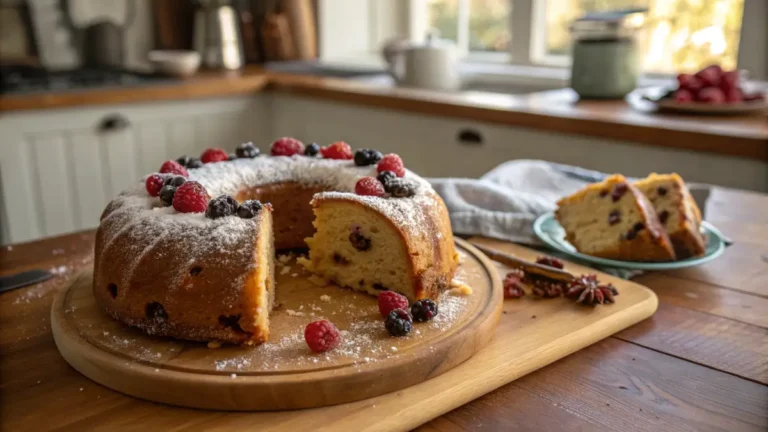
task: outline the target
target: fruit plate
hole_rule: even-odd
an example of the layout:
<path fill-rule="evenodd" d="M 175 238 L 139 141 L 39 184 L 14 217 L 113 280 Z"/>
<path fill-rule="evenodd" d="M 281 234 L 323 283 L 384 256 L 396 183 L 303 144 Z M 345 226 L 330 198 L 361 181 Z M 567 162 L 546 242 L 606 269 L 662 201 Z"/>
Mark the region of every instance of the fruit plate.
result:
<path fill-rule="evenodd" d="M 563 228 L 555 218 L 554 213 L 550 212 L 539 217 L 534 223 L 534 230 L 536 234 L 544 243 L 574 259 L 607 267 L 643 270 L 669 270 L 685 268 L 700 265 L 713 260 L 718 257 L 724 252 L 726 245 L 725 236 L 716 228 L 707 222 L 702 222 L 701 226 L 702 232 L 708 240 L 704 255 L 697 257 L 671 262 L 642 262 L 613 260 L 591 256 L 578 252 L 565 238 L 565 232 Z"/>
<path fill-rule="evenodd" d="M 677 103 L 671 98 L 663 96 L 669 93 L 669 89 L 661 87 L 655 87 L 636 90 L 629 95 L 630 101 L 642 100 L 646 103 L 650 103 L 657 109 L 661 111 L 694 114 L 725 115 L 738 115 L 749 114 L 763 111 L 768 109 L 768 101 L 764 100 L 727 104 L 707 104 L 694 102 L 690 103 Z"/>

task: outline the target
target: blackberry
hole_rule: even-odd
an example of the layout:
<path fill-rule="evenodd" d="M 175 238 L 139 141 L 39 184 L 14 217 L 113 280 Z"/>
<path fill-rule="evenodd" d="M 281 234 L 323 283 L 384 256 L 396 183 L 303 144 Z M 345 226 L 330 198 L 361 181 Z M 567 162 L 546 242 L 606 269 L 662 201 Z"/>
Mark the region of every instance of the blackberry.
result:
<path fill-rule="evenodd" d="M 309 156 L 316 156 L 319 154 L 320 150 L 320 146 L 316 143 L 313 142 L 305 147 L 304 151 L 304 155 Z"/>
<path fill-rule="evenodd" d="M 428 321 L 435 317 L 438 313 L 438 308 L 437 304 L 433 301 L 429 299 L 423 299 L 421 300 L 415 301 L 411 307 L 411 314 L 413 315 L 413 319 L 421 322 Z"/>
<path fill-rule="evenodd" d="M 236 211 L 237 215 L 242 218 L 248 219 L 253 218 L 260 212 L 263 206 L 261 202 L 257 200 L 247 200 L 240 204 Z"/>
<path fill-rule="evenodd" d="M 163 185 L 164 186 L 172 186 L 176 187 L 180 186 L 187 181 L 186 180 L 183 176 L 174 175 L 170 175 L 164 180 Z"/>
<path fill-rule="evenodd" d="M 203 166 L 203 162 L 198 158 L 190 158 L 186 167 L 189 168 L 199 168 Z"/>
<path fill-rule="evenodd" d="M 400 178 L 390 179 L 386 184 L 384 184 L 386 192 L 388 192 L 391 196 L 399 198 L 411 197 L 415 195 L 416 189 L 414 184 L 410 182 Z"/>
<path fill-rule="evenodd" d="M 177 187 L 172 185 L 168 185 L 161 188 L 159 196 L 162 203 L 166 206 L 171 206 L 173 201 L 173 200 Z"/>
<path fill-rule="evenodd" d="M 189 156 L 185 155 L 182 156 L 176 159 L 176 162 L 185 167 L 189 167 L 189 163 L 193 158 Z"/>
<path fill-rule="evenodd" d="M 378 180 L 384 185 L 386 190 L 386 188 L 388 183 L 392 180 L 396 179 L 398 177 L 397 176 L 393 171 L 389 171 L 385 170 L 385 171 L 380 172 L 377 177 Z"/>
<path fill-rule="evenodd" d="M 232 215 L 238 210 L 238 204 L 235 199 L 228 195 L 222 195 L 209 201 L 205 214 L 207 218 L 216 219 Z"/>
<path fill-rule="evenodd" d="M 236 147 L 235 153 L 238 158 L 255 158 L 260 154 L 260 150 L 251 142 L 247 142 L 241 144 Z"/>
<path fill-rule="evenodd" d="M 238 157 L 236 153 L 228 153 L 228 159 L 226 160 L 231 161 L 237 159 Z"/>
<path fill-rule="evenodd" d="M 412 329 L 412 318 L 404 309 L 393 309 L 388 315 L 385 321 L 385 326 L 390 335 L 395 336 L 406 336 Z"/>
<path fill-rule="evenodd" d="M 356 231 L 351 232 L 349 236 L 349 240 L 352 245 L 356 250 L 361 251 L 365 251 L 371 248 L 371 239 L 366 237 L 361 234 L 359 230 L 354 230 Z"/>
<path fill-rule="evenodd" d="M 360 166 L 366 166 L 375 164 L 379 162 L 383 157 L 382 153 L 378 151 L 371 149 L 361 149 L 357 150 L 354 156 L 354 161 L 355 165 Z"/>

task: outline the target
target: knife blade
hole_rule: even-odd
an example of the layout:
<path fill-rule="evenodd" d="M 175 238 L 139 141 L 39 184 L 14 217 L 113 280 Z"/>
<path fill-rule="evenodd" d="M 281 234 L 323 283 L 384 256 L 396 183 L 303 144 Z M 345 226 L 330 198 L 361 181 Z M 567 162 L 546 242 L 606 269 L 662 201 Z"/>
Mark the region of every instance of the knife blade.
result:
<path fill-rule="evenodd" d="M 471 243 L 473 245 L 493 260 L 514 268 L 522 270 L 528 274 L 534 274 L 549 279 L 568 282 L 573 281 L 576 277 L 566 271 L 543 265 L 521 259 L 506 253 L 501 252 L 476 243 Z"/>

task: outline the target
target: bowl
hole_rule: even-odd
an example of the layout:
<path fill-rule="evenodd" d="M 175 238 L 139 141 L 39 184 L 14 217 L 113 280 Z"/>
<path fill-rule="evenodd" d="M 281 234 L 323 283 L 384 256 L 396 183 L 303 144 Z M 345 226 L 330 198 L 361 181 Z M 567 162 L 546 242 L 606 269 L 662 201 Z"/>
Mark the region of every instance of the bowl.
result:
<path fill-rule="evenodd" d="M 153 66 L 156 72 L 162 73 L 168 75 L 182 77 L 187 77 L 192 75 L 197 71 L 200 66 L 201 60 L 200 54 L 195 51 L 183 50 L 153 50 L 148 53 L 148 60 Z"/>

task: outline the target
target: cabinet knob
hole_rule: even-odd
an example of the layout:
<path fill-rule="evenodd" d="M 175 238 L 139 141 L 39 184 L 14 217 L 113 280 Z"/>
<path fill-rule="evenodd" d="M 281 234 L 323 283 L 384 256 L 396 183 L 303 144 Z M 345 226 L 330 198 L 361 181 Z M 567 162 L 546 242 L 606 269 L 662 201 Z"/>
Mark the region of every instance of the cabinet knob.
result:
<path fill-rule="evenodd" d="M 462 144 L 467 145 L 482 145 L 484 140 L 482 133 L 474 129 L 469 128 L 465 128 L 459 130 L 457 134 L 457 141 Z"/>
<path fill-rule="evenodd" d="M 117 114 L 107 115 L 99 124 L 98 127 L 99 132 L 103 133 L 116 132 L 124 129 L 130 126 L 130 122 L 126 118 L 121 115 Z"/>

